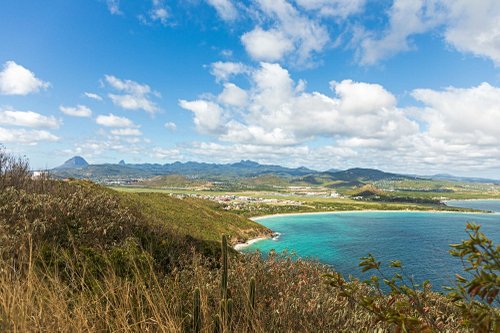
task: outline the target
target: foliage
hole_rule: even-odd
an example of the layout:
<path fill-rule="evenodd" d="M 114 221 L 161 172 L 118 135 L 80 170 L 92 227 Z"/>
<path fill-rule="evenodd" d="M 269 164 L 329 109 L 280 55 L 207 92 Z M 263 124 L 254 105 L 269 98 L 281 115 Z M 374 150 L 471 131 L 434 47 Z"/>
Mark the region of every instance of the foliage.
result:
<path fill-rule="evenodd" d="M 412 277 L 405 273 L 402 263 L 396 260 L 389 263 L 388 268 L 396 271 L 390 276 L 386 275 L 381 262 L 376 260 L 372 254 L 362 258 L 359 265 L 363 272 L 374 271 L 378 274 L 363 282 L 372 288 L 368 294 L 359 294 L 357 288 L 359 280 L 347 281 L 338 273 L 332 273 L 325 275 L 327 284 L 339 290 L 344 297 L 358 304 L 376 317 L 375 321 L 393 324 L 397 331 L 410 332 L 439 332 L 449 328 L 452 321 L 464 329 L 471 328 L 479 332 L 496 332 L 500 327 L 500 313 L 497 308 L 490 306 L 495 302 L 499 304 L 498 293 L 500 286 L 500 279 L 497 274 L 500 270 L 500 247 L 493 245 L 493 242 L 480 232 L 480 226 L 473 224 L 466 224 L 470 239 L 459 244 L 453 244 L 451 254 L 462 259 L 466 272 L 470 272 L 469 279 L 457 274 L 457 287 L 448 289 L 454 290 L 445 298 L 432 292 L 429 281 L 425 281 L 421 284 L 416 284 Z"/>
<path fill-rule="evenodd" d="M 469 239 L 459 244 L 452 244 L 451 255 L 460 258 L 464 265 L 464 271 L 472 274 L 466 274 L 466 277 L 457 274 L 456 278 L 457 282 L 457 286 L 451 289 L 450 297 L 460 309 L 464 319 L 464 324 L 471 327 L 476 330 L 483 331 L 496 329 L 500 329 L 500 315 L 497 310 L 487 305 L 495 304 L 496 306 L 500 305 L 500 298 L 498 294 L 500 289 L 500 277 L 498 274 L 500 271 L 500 246 L 496 245 L 480 231 L 480 226 L 469 222 L 466 227 L 468 233 Z"/>

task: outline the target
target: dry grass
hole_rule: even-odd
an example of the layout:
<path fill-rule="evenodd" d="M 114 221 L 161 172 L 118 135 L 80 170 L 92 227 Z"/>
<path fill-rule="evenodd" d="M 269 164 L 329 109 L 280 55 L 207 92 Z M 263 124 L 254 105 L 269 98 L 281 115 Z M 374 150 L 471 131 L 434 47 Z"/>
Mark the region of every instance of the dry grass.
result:
<path fill-rule="evenodd" d="M 3 265 L 0 274 L 0 331 L 13 332 L 190 332 L 192 320 L 192 292 L 197 286 L 201 291 L 202 332 L 213 332 L 215 315 L 219 313 L 220 293 L 220 270 L 215 262 L 193 253 L 190 262 L 167 275 L 159 274 L 152 265 L 148 266 L 147 274 L 137 265 L 130 276 L 123 277 L 115 271 L 109 260 L 106 265 L 106 274 L 97 280 L 94 276 L 85 276 L 89 270 L 80 264 L 67 266 L 64 273 L 52 268 L 31 264 L 26 271 L 16 271 Z M 326 267 L 310 261 L 294 260 L 288 256 L 273 255 L 264 261 L 257 255 L 235 256 L 230 260 L 229 281 L 230 296 L 234 302 L 229 331 L 234 332 L 365 332 L 377 330 L 384 332 L 393 331 L 391 324 L 376 321 L 372 314 L 323 283 L 321 276 L 330 270 Z M 450 305 L 437 294 L 431 301 L 435 314 L 445 317 L 443 331 L 460 332 L 459 320 Z M 248 285 L 252 275 L 257 279 L 257 305 L 254 311 L 248 305 Z M 365 285 L 359 285 L 359 294 L 365 294 L 370 292 Z"/>

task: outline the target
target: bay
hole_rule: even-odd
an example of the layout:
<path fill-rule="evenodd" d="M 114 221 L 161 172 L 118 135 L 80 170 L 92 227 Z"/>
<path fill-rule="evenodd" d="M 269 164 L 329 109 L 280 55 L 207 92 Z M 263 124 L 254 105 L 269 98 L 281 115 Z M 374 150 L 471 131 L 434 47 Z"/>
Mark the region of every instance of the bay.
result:
<path fill-rule="evenodd" d="M 454 285 L 454 274 L 464 272 L 460 260 L 449 255 L 449 244 L 458 243 L 468 237 L 464 229 L 467 222 L 475 222 L 482 225 L 482 231 L 498 245 L 500 238 L 500 214 L 443 213 L 439 212 L 373 212 L 347 212 L 275 216 L 259 219 L 258 222 L 281 234 L 277 238 L 257 242 L 244 249 L 244 252 L 260 251 L 265 255 L 272 250 L 279 252 L 288 250 L 303 258 L 311 258 L 332 266 L 346 277 L 350 275 L 360 278 L 368 278 L 368 274 L 362 273 L 358 266 L 360 258 L 370 253 L 380 260 L 386 263 L 390 260 L 402 260 L 406 275 L 413 277 L 417 283 L 429 279 L 435 290 L 441 291 L 442 286 Z"/>

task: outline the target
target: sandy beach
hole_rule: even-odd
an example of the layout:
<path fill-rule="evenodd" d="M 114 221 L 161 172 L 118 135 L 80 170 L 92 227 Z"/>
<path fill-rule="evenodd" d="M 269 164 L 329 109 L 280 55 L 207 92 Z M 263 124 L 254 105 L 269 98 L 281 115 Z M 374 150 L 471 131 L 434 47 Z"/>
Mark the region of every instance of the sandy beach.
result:
<path fill-rule="evenodd" d="M 240 251 L 244 248 L 249 246 L 254 243 L 262 240 L 269 239 L 268 237 L 261 237 L 257 238 L 251 239 L 243 243 L 239 243 L 234 245 L 233 247 L 235 250 Z"/>
<path fill-rule="evenodd" d="M 391 213 L 404 212 L 411 212 L 434 213 L 445 213 L 468 214 L 495 214 L 490 212 L 470 212 L 447 210 L 351 210 L 347 211 L 329 211 L 313 212 L 291 213 L 275 214 L 252 217 L 248 218 L 256 222 L 261 220 L 274 217 L 287 216 L 311 215 L 328 214 L 356 213 L 364 213 L 387 212 Z"/>

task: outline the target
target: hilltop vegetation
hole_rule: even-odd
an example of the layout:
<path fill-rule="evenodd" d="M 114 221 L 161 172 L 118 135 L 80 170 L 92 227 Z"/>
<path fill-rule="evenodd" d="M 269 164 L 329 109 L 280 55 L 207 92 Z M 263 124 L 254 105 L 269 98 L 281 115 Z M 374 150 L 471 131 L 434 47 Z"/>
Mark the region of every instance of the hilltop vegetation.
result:
<path fill-rule="evenodd" d="M 302 260 L 287 254 L 271 254 L 265 261 L 258 255 L 241 255 L 229 250 L 229 268 L 220 257 L 227 249 L 217 241 L 223 233 L 234 239 L 243 239 L 270 232 L 257 224 L 222 210 L 218 204 L 190 198 L 178 199 L 159 193 L 120 193 L 86 181 L 56 181 L 42 177 L 33 180 L 26 161 L 0 153 L 0 331 L 29 332 L 97 332 L 157 332 L 213 332 L 218 327 L 227 332 L 273 332 L 394 331 L 467 331 L 469 327 L 493 327 L 499 315 L 488 307 L 478 313 L 482 317 L 470 317 L 467 309 L 462 310 L 446 297 L 427 290 L 389 295 L 382 295 L 368 285 L 359 281 L 346 281 L 328 267 L 312 261 Z M 498 283 L 485 288 L 480 280 L 473 285 L 478 294 L 491 296 Z M 227 297 L 221 300 L 221 276 L 228 280 Z M 469 251 L 479 258 L 473 243 L 469 248 L 457 247 L 457 251 Z M 481 256 L 487 263 L 491 257 Z M 413 306 L 418 299 L 419 307 Z"/>

